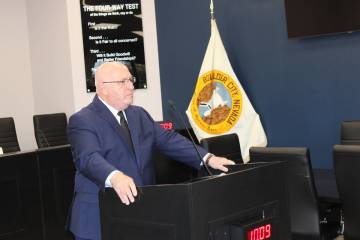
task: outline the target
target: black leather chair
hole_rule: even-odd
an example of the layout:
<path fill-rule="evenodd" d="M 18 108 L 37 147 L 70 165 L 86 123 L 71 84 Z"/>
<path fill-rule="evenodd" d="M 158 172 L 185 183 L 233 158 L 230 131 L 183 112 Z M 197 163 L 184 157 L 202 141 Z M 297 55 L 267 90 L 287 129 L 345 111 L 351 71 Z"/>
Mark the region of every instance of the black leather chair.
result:
<path fill-rule="evenodd" d="M 239 140 L 237 134 L 233 133 L 234 134 L 229 134 L 223 135 L 207 138 L 201 139 L 200 144 L 210 152 L 218 156 L 220 156 L 228 158 L 233 160 L 237 163 L 239 164 L 243 163 L 243 162 Z"/>
<path fill-rule="evenodd" d="M 344 227 L 344 236 L 345 240 L 360 240 L 360 193 L 359 189 L 360 179 L 360 146 L 352 145 L 353 146 L 341 145 L 335 145 L 333 149 L 334 167 L 337 185 L 341 203 L 342 203 L 343 212 L 345 224 Z"/>
<path fill-rule="evenodd" d="M 65 113 L 53 113 L 55 114 L 50 114 L 34 115 L 33 118 L 35 136 L 38 147 L 39 148 L 64 145 L 68 144 L 66 129 L 67 125 L 67 118 Z"/>
<path fill-rule="evenodd" d="M 360 145 L 360 120 L 354 120 L 352 121 L 343 121 L 341 124 L 341 144 L 348 145 Z"/>
<path fill-rule="evenodd" d="M 295 148 L 283 147 L 279 148 L 261 147 L 252 147 L 250 150 L 250 163 L 255 162 L 284 161 L 287 163 L 287 172 L 285 181 L 288 183 L 289 201 L 289 205 L 291 221 L 292 240 L 315 240 L 322 239 L 321 235 L 319 211 L 317 197 L 312 172 L 309 150 L 306 148 Z"/>
<path fill-rule="evenodd" d="M 0 147 L 2 147 L 4 153 L 6 153 L 20 151 L 20 149 L 18 141 L 15 127 L 14 120 L 11 116 L 7 118 L 0 118 Z"/>

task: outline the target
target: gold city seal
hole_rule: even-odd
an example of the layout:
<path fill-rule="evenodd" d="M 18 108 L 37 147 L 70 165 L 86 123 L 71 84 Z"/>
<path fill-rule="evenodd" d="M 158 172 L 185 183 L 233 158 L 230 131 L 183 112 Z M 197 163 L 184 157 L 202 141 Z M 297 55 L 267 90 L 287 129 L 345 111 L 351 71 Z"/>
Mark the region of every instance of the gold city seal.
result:
<path fill-rule="evenodd" d="M 242 96 L 238 85 L 231 76 L 219 70 L 211 70 L 201 75 L 198 79 L 195 91 L 191 103 L 191 114 L 194 121 L 197 126 L 204 131 L 210 134 L 222 134 L 230 130 L 238 121 L 242 112 Z"/>

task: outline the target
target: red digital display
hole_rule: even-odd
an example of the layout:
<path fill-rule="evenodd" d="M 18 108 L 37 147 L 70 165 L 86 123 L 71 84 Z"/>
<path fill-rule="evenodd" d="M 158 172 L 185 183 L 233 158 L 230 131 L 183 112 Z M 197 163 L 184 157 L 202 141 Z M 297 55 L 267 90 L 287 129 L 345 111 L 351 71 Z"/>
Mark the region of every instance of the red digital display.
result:
<path fill-rule="evenodd" d="M 169 130 L 173 129 L 173 123 L 171 122 L 161 122 L 160 125 L 161 127 L 167 130 Z"/>
<path fill-rule="evenodd" d="M 253 228 L 247 231 L 247 240 L 263 240 L 270 239 L 271 237 L 272 231 L 271 224 L 267 224 L 265 225 L 258 226 L 255 228 Z"/>

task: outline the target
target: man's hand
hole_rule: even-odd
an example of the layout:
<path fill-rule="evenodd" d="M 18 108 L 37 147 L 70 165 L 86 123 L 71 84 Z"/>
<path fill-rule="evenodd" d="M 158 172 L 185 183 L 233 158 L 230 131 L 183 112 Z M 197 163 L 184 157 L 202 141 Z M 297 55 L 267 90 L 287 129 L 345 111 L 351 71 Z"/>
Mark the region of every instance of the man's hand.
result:
<path fill-rule="evenodd" d="M 121 172 L 117 172 L 112 176 L 111 177 L 110 181 L 112 185 L 112 186 L 118 195 L 122 202 L 123 203 L 127 205 L 134 202 L 135 201 L 134 197 L 136 197 L 137 193 L 136 186 L 132 178 L 126 175 Z"/>
<path fill-rule="evenodd" d="M 235 163 L 235 162 L 223 157 L 218 157 L 214 155 L 213 154 L 207 161 L 208 164 L 211 168 L 220 170 L 224 172 L 228 172 L 228 168 L 224 166 L 226 165 L 234 165 Z"/>

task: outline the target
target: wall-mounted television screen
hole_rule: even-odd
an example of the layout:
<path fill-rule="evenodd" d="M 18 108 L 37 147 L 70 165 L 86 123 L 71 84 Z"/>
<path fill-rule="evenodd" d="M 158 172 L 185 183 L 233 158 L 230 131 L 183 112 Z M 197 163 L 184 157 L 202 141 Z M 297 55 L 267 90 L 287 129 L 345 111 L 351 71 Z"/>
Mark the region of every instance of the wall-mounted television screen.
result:
<path fill-rule="evenodd" d="M 327 34 L 352 32 L 360 30 L 360 0 L 285 0 L 286 15 L 287 21 L 288 38 L 302 37 Z"/>

